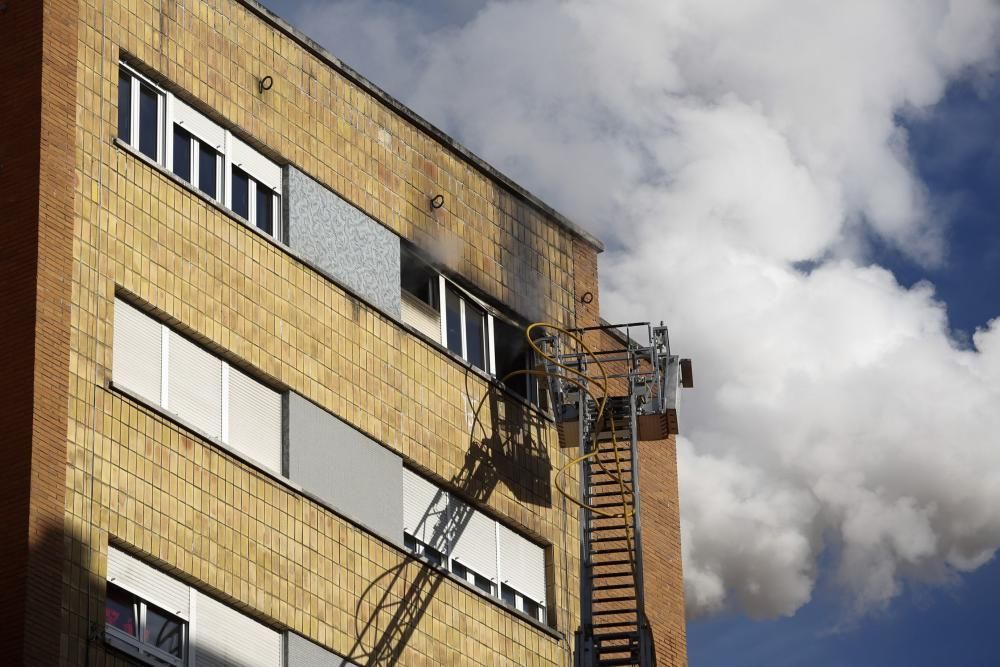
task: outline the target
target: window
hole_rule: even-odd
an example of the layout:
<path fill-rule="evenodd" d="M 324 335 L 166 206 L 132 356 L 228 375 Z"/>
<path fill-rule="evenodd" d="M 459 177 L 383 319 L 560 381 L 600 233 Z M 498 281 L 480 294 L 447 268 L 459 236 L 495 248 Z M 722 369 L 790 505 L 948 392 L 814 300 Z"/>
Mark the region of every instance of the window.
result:
<path fill-rule="evenodd" d="M 238 215 L 244 218 L 253 226 L 265 233 L 275 236 L 275 229 L 274 222 L 277 216 L 278 197 L 276 193 L 252 177 L 237 166 L 232 166 L 232 210 Z"/>
<path fill-rule="evenodd" d="M 118 105 L 118 137 L 123 141 L 156 162 L 163 162 L 163 141 L 164 93 L 159 88 L 130 68 L 122 64 L 119 71 Z"/>
<path fill-rule="evenodd" d="M 282 185 L 281 168 L 218 124 L 174 95 L 164 91 L 122 62 L 119 71 L 118 108 L 118 138 L 160 164 L 210 198 L 226 206 L 252 226 L 280 241 L 280 201 Z"/>
<path fill-rule="evenodd" d="M 540 622 L 545 622 L 545 553 L 544 549 L 408 469 L 403 470 L 404 545 L 409 551 L 435 566 L 447 568 L 452 574 L 487 594 Z"/>
<path fill-rule="evenodd" d="M 281 634 L 238 611 L 193 589 L 184 583 L 111 545 L 108 550 L 105 616 L 105 636 L 108 644 L 146 664 L 158 666 L 215 665 L 238 665 L 242 667 L 280 667 L 282 660 Z"/>
<path fill-rule="evenodd" d="M 282 402 L 280 394 L 120 299 L 115 300 L 112 372 L 115 385 L 125 389 L 170 413 L 207 436 L 229 445 L 248 458 L 277 472 L 282 472 Z"/>
<path fill-rule="evenodd" d="M 109 583 L 107 587 L 105 614 L 107 640 L 112 646 L 154 665 L 185 665 L 188 648 L 187 622 L 149 603 L 140 597 Z"/>
<path fill-rule="evenodd" d="M 408 534 L 404 534 L 404 546 L 415 555 L 419 556 L 433 565 L 440 567 L 444 565 L 445 561 L 444 555 L 440 552 L 419 541 L 412 535 Z"/>
<path fill-rule="evenodd" d="M 522 374 L 510 375 L 518 370 L 529 370 L 535 367 L 535 355 L 525 337 L 523 328 L 499 318 L 494 318 L 494 336 L 495 376 L 502 380 L 507 388 L 532 403 L 538 405 L 540 397 L 538 381 L 538 377 Z"/>
<path fill-rule="evenodd" d="M 470 364 L 501 379 L 514 371 L 532 369 L 534 356 L 524 336 L 524 329 L 491 313 L 483 304 L 444 277 L 405 246 L 401 255 L 401 318 L 404 323 L 437 342 Z M 539 386 L 536 378 L 521 374 L 508 379 L 504 383 L 507 388 L 532 403 L 539 404 Z"/>
<path fill-rule="evenodd" d="M 221 179 L 222 159 L 221 154 L 208 145 L 200 141 L 179 125 L 175 125 L 173 132 L 173 145 L 172 164 L 175 175 L 192 184 L 212 199 L 219 200 L 221 195 L 219 184 Z"/>
<path fill-rule="evenodd" d="M 280 238 L 280 211 L 281 171 L 279 167 L 245 143 L 235 137 L 229 136 L 227 156 L 231 164 L 230 175 L 229 207 L 252 226 L 269 235 Z"/>
<path fill-rule="evenodd" d="M 514 608 L 541 622 L 545 622 L 546 618 L 545 609 L 543 605 L 527 597 L 505 584 L 501 585 L 501 597 L 505 603 Z"/>

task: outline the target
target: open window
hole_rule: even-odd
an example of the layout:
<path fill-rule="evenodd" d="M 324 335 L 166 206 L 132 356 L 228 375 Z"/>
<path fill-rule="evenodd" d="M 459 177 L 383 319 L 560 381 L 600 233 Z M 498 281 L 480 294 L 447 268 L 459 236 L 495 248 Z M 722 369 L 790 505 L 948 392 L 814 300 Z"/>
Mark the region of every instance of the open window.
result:
<path fill-rule="evenodd" d="M 412 250 L 404 246 L 401 258 L 401 320 L 470 364 L 504 381 L 505 387 L 527 400 L 537 404 L 539 399 L 538 380 L 523 373 L 510 376 L 514 371 L 530 370 L 533 366 L 533 355 L 524 335 L 524 327 L 493 313 L 487 306 L 441 274 Z"/>
<path fill-rule="evenodd" d="M 511 391 L 534 404 L 539 404 L 538 378 L 518 371 L 529 371 L 535 367 L 535 356 L 525 337 L 524 328 L 497 317 L 494 321 L 494 341 L 495 375 Z"/>

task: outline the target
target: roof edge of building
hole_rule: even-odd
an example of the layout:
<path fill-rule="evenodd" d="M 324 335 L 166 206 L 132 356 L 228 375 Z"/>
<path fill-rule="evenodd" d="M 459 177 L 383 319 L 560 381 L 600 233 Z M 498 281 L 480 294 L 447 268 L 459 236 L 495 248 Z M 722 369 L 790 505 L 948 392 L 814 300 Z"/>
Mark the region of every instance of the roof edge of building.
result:
<path fill-rule="evenodd" d="M 604 250 L 603 241 L 563 215 L 492 166 L 474 153 L 339 59 L 318 43 L 256 0 L 236 0 L 270 24 L 293 39 L 314 55 L 325 62 L 344 76 L 386 104 L 388 108 L 426 132 L 486 176 L 496 181 L 574 235 L 592 246 L 600 253 Z"/>

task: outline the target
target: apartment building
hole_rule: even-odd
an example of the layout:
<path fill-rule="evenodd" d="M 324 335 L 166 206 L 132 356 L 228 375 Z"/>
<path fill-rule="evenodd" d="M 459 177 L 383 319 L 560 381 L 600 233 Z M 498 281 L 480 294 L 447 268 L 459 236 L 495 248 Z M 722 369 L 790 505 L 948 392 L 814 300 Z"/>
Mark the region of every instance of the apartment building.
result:
<path fill-rule="evenodd" d="M 4 538 L 0 543 L 1 635 L 9 664 L 279 667 L 362 665 L 571 665 L 581 617 L 581 525 L 577 505 L 556 491 L 553 475 L 576 455 L 560 444 L 544 378 L 524 373 L 538 362 L 523 333 L 538 320 L 569 329 L 600 324 L 596 257 L 602 244 L 372 84 L 253 0 L 39 0 L 0 3 L 0 68 L 7 86 L 1 101 L 0 173 L 5 179 L 3 366 L 6 410 L 0 412 L 8 459 L 0 474 Z M 641 443 L 646 609 L 660 665 L 686 665 L 673 438 Z"/>

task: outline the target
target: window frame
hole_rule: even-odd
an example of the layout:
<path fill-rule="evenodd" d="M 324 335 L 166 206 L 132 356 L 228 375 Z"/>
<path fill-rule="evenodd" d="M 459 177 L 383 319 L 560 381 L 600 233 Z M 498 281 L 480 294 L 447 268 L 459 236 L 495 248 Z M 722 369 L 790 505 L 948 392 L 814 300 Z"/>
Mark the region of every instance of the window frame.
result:
<path fill-rule="evenodd" d="M 283 191 L 282 166 L 237 137 L 231 130 L 217 123 L 141 73 L 124 59 L 119 59 L 119 90 L 123 71 L 131 78 L 129 124 L 129 136 L 127 140 L 119 136 L 119 140 L 134 151 L 150 159 L 209 199 L 218 203 L 259 232 L 281 242 L 285 242 L 281 202 Z M 142 86 L 150 88 L 157 95 L 157 142 L 155 159 L 143 153 L 140 147 L 140 116 L 139 99 Z M 190 168 L 190 181 L 174 173 L 174 135 L 176 127 L 180 127 L 191 137 Z M 232 168 L 240 168 L 250 179 L 248 216 L 244 217 L 233 210 L 231 198 Z M 216 192 L 214 196 L 206 193 L 201 189 L 200 166 L 200 150 L 203 145 L 216 153 Z M 271 231 L 267 232 L 257 226 L 257 189 L 270 193 Z"/>
<path fill-rule="evenodd" d="M 497 321 L 504 327 L 524 330 L 513 318 L 500 314 L 493 308 L 447 277 L 421 256 L 418 250 L 410 244 L 404 244 L 401 248 L 401 291 L 404 300 L 417 301 L 416 305 L 437 317 L 435 336 L 428 336 L 450 354 L 498 381 L 503 380 L 499 373 L 497 354 Z M 471 362 L 469 354 L 468 312 L 472 308 L 484 313 L 484 369 Z M 509 385 L 504 385 L 508 391 L 536 409 L 544 410 L 538 378 L 525 375 L 525 393 L 520 392 Z M 449 346 L 448 333 L 449 322 L 448 309 L 449 294 L 457 298 L 461 352 L 455 351 Z M 533 354 L 528 347 L 524 352 L 521 366 L 525 371 L 533 368 L 535 362 Z M 400 320 L 427 337 L 427 331 L 405 319 Z M 412 281 L 417 277 L 421 278 L 419 282 Z M 416 287 L 416 292 L 407 287 Z"/>
<path fill-rule="evenodd" d="M 168 93 L 161 87 L 123 60 L 119 64 L 119 87 L 121 83 L 121 74 L 122 70 L 126 71 L 131 78 L 130 97 L 130 123 L 128 140 L 121 139 L 132 148 L 161 165 L 165 164 L 166 145 L 167 97 Z M 140 99 L 142 85 L 151 89 L 156 96 L 157 101 L 156 120 L 155 124 L 157 133 L 155 157 L 148 156 L 140 149 L 141 121 Z"/>
<path fill-rule="evenodd" d="M 228 160 L 229 166 L 226 182 L 226 207 L 253 228 L 276 239 L 281 241 L 280 202 L 281 194 L 262 182 L 243 166 Z M 236 211 L 232 204 L 234 176 L 233 172 L 237 169 L 246 175 L 248 183 L 247 193 L 247 209 L 248 215 L 244 216 Z M 259 189 L 270 194 L 272 232 L 267 232 L 258 226 L 257 196 Z"/>
<path fill-rule="evenodd" d="M 107 588 L 113 587 L 131 596 L 136 620 L 136 636 L 132 636 L 105 621 L 104 631 L 106 642 L 112 647 L 145 663 L 159 667 L 164 663 L 178 667 L 185 667 L 188 663 L 191 647 L 190 643 L 191 635 L 190 621 L 167 611 L 147 600 L 144 596 L 117 583 L 110 581 L 106 583 L 105 607 L 107 607 Z M 160 614 L 179 623 L 182 629 L 181 650 L 182 655 L 178 657 L 170 654 L 142 639 L 147 622 L 147 613 L 150 606 L 154 607 Z"/>

